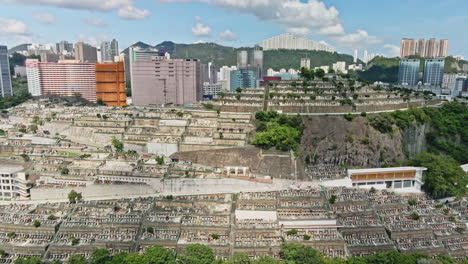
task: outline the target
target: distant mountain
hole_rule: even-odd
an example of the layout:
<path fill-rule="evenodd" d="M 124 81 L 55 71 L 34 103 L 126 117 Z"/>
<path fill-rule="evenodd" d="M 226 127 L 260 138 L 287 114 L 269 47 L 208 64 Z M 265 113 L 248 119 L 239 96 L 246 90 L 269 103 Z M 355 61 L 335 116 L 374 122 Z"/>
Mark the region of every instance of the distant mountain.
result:
<path fill-rule="evenodd" d="M 155 48 L 155 47 L 140 41 L 128 47 L 121 52 L 122 53 L 126 54 L 127 56 L 129 52 L 129 48 L 132 47 L 138 47 L 146 49 L 147 48 Z"/>
<path fill-rule="evenodd" d="M 167 52 L 171 54 L 173 54 L 175 49 L 175 47 L 177 44 L 171 41 L 165 41 L 155 46 L 157 48 L 162 51 Z"/>
<path fill-rule="evenodd" d="M 21 44 L 19 45 L 14 47 L 8 50 L 8 54 L 10 55 L 16 52 L 23 51 L 27 51 L 28 46 L 33 45 L 31 44 Z"/>
<path fill-rule="evenodd" d="M 140 42 L 136 43 L 131 46 L 148 47 L 155 47 L 162 51 L 169 52 L 173 58 L 193 58 L 198 59 L 203 63 L 213 62 L 215 65 L 222 66 L 226 65 L 229 66 L 237 64 L 237 51 L 242 50 L 250 50 L 253 48 L 235 48 L 221 45 L 214 43 L 179 44 L 169 41 L 165 41 L 155 46 Z M 348 65 L 353 63 L 353 57 L 349 55 L 336 53 L 332 53 L 320 51 L 296 50 L 273 50 L 264 52 L 264 70 L 271 68 L 276 70 L 283 69 L 299 69 L 301 58 L 307 57 L 311 59 L 311 66 L 316 67 L 326 65 L 330 66 L 337 61 L 345 61 Z M 128 52 L 127 49 L 123 52 Z"/>

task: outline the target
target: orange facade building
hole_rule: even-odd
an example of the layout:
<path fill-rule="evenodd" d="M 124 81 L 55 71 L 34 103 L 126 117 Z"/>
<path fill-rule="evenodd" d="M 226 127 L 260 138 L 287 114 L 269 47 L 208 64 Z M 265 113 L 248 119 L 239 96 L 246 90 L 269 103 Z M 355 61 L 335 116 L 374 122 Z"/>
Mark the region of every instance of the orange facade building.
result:
<path fill-rule="evenodd" d="M 125 73 L 124 66 L 123 62 L 119 62 L 112 64 L 95 64 L 96 86 L 96 94 L 97 98 L 102 100 L 107 106 L 116 106 L 120 107 L 126 105 L 126 92 Z"/>

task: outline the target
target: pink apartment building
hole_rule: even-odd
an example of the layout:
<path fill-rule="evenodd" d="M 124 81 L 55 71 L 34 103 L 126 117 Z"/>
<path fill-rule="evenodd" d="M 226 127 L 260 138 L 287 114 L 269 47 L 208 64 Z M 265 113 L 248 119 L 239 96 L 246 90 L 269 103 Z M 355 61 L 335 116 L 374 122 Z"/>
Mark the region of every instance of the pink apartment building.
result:
<path fill-rule="evenodd" d="M 77 94 L 91 102 L 96 102 L 96 89 L 95 64 L 91 63 L 82 63 L 63 61 L 65 62 L 53 63 L 37 63 L 38 65 L 39 78 L 30 80 L 29 75 L 28 76 L 28 85 L 31 91 L 33 87 L 40 87 L 40 94 L 45 95 L 50 94 L 64 96 L 73 96 Z M 34 66 L 34 64 L 30 63 L 30 67 Z M 27 65 L 27 71 L 28 69 L 28 63 Z"/>
<path fill-rule="evenodd" d="M 186 59 L 169 59 L 163 56 L 153 56 L 143 59 L 139 59 L 131 55 L 130 62 L 132 86 L 132 100 L 133 104 L 138 106 L 170 104 L 183 105 L 195 103 L 202 100 L 202 86 L 200 62 L 198 60 Z"/>

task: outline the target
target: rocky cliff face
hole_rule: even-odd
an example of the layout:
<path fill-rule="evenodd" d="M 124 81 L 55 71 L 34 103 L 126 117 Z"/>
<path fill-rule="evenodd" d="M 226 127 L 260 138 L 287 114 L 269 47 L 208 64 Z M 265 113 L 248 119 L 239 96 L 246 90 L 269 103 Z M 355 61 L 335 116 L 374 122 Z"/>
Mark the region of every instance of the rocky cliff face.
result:
<path fill-rule="evenodd" d="M 249 167 L 252 173 L 259 175 L 267 175 L 277 178 L 296 178 L 294 171 L 297 172 L 297 179 L 314 180 L 343 177 L 346 172 L 345 167 L 359 167 L 366 168 L 387 166 L 405 160 L 407 156 L 426 151 L 426 134 L 431 131 L 430 125 L 417 125 L 402 131 L 395 127 L 393 134 L 383 134 L 367 124 L 367 117 L 356 116 L 353 121 L 347 121 L 342 115 L 338 116 L 309 116 L 303 118 L 305 128 L 297 154 L 297 158 L 293 159 L 289 152 L 279 152 L 272 154 L 252 146 L 241 148 L 183 152 L 175 153 L 172 157 L 200 164 L 221 168 L 228 166 L 244 166 Z M 293 165 L 296 160 L 297 168 Z"/>
<path fill-rule="evenodd" d="M 417 154 L 423 152 L 427 151 L 427 146 L 426 135 L 432 130 L 430 124 L 425 124 L 421 125 L 416 125 L 408 128 L 403 131 L 402 134 L 406 149 L 409 155 Z"/>
<path fill-rule="evenodd" d="M 337 167 L 380 167 L 403 160 L 409 155 L 425 151 L 426 142 L 425 135 L 430 131 L 430 127 L 426 125 L 421 125 L 410 128 L 402 132 L 396 128 L 393 134 L 383 134 L 367 124 L 367 117 L 355 117 L 353 121 L 348 121 L 342 116 L 311 116 L 304 118 L 305 129 L 299 149 L 299 171 L 304 171 L 309 167 L 315 167 L 325 165 L 329 165 Z"/>

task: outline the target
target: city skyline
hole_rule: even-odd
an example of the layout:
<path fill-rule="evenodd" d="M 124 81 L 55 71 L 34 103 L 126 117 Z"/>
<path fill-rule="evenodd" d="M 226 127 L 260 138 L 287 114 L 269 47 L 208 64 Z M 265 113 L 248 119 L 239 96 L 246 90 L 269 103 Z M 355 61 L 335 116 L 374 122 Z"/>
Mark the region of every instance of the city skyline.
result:
<path fill-rule="evenodd" d="M 462 12 L 467 3 L 460 1 L 429 1 L 415 0 L 405 4 L 405 9 L 400 10 L 399 5 L 395 3 L 377 3 L 370 1 L 364 1 L 349 3 L 333 0 L 320 1 L 316 0 L 302 1 L 271 1 L 267 7 L 262 5 L 263 1 L 250 1 L 244 7 L 233 2 L 217 0 L 203 1 L 159 0 L 150 2 L 136 1 L 118 1 L 108 0 L 102 5 L 97 6 L 89 1 L 74 2 L 65 0 L 56 5 L 50 1 L 34 0 L 0 0 L 0 5 L 4 11 L 0 16 L 0 42 L 11 47 L 23 43 L 55 43 L 65 40 L 75 43 L 81 41 L 97 46 L 102 42 L 117 38 L 122 49 L 138 41 L 154 45 L 166 40 L 178 43 L 215 42 L 223 45 L 236 47 L 260 45 L 263 40 L 285 33 L 290 33 L 316 41 L 323 41 L 337 48 L 338 52 L 350 54 L 356 49 L 392 56 L 399 54 L 399 44 L 402 38 L 416 36 L 423 38 L 450 39 L 449 55 L 468 55 L 466 44 L 466 37 L 459 33 L 468 17 Z M 382 16 L 382 12 L 399 14 L 399 19 Z M 452 12 L 439 12 L 442 10 L 449 10 Z M 270 17 L 275 13 L 280 17 Z M 413 12 L 417 6 L 418 14 Z"/>

